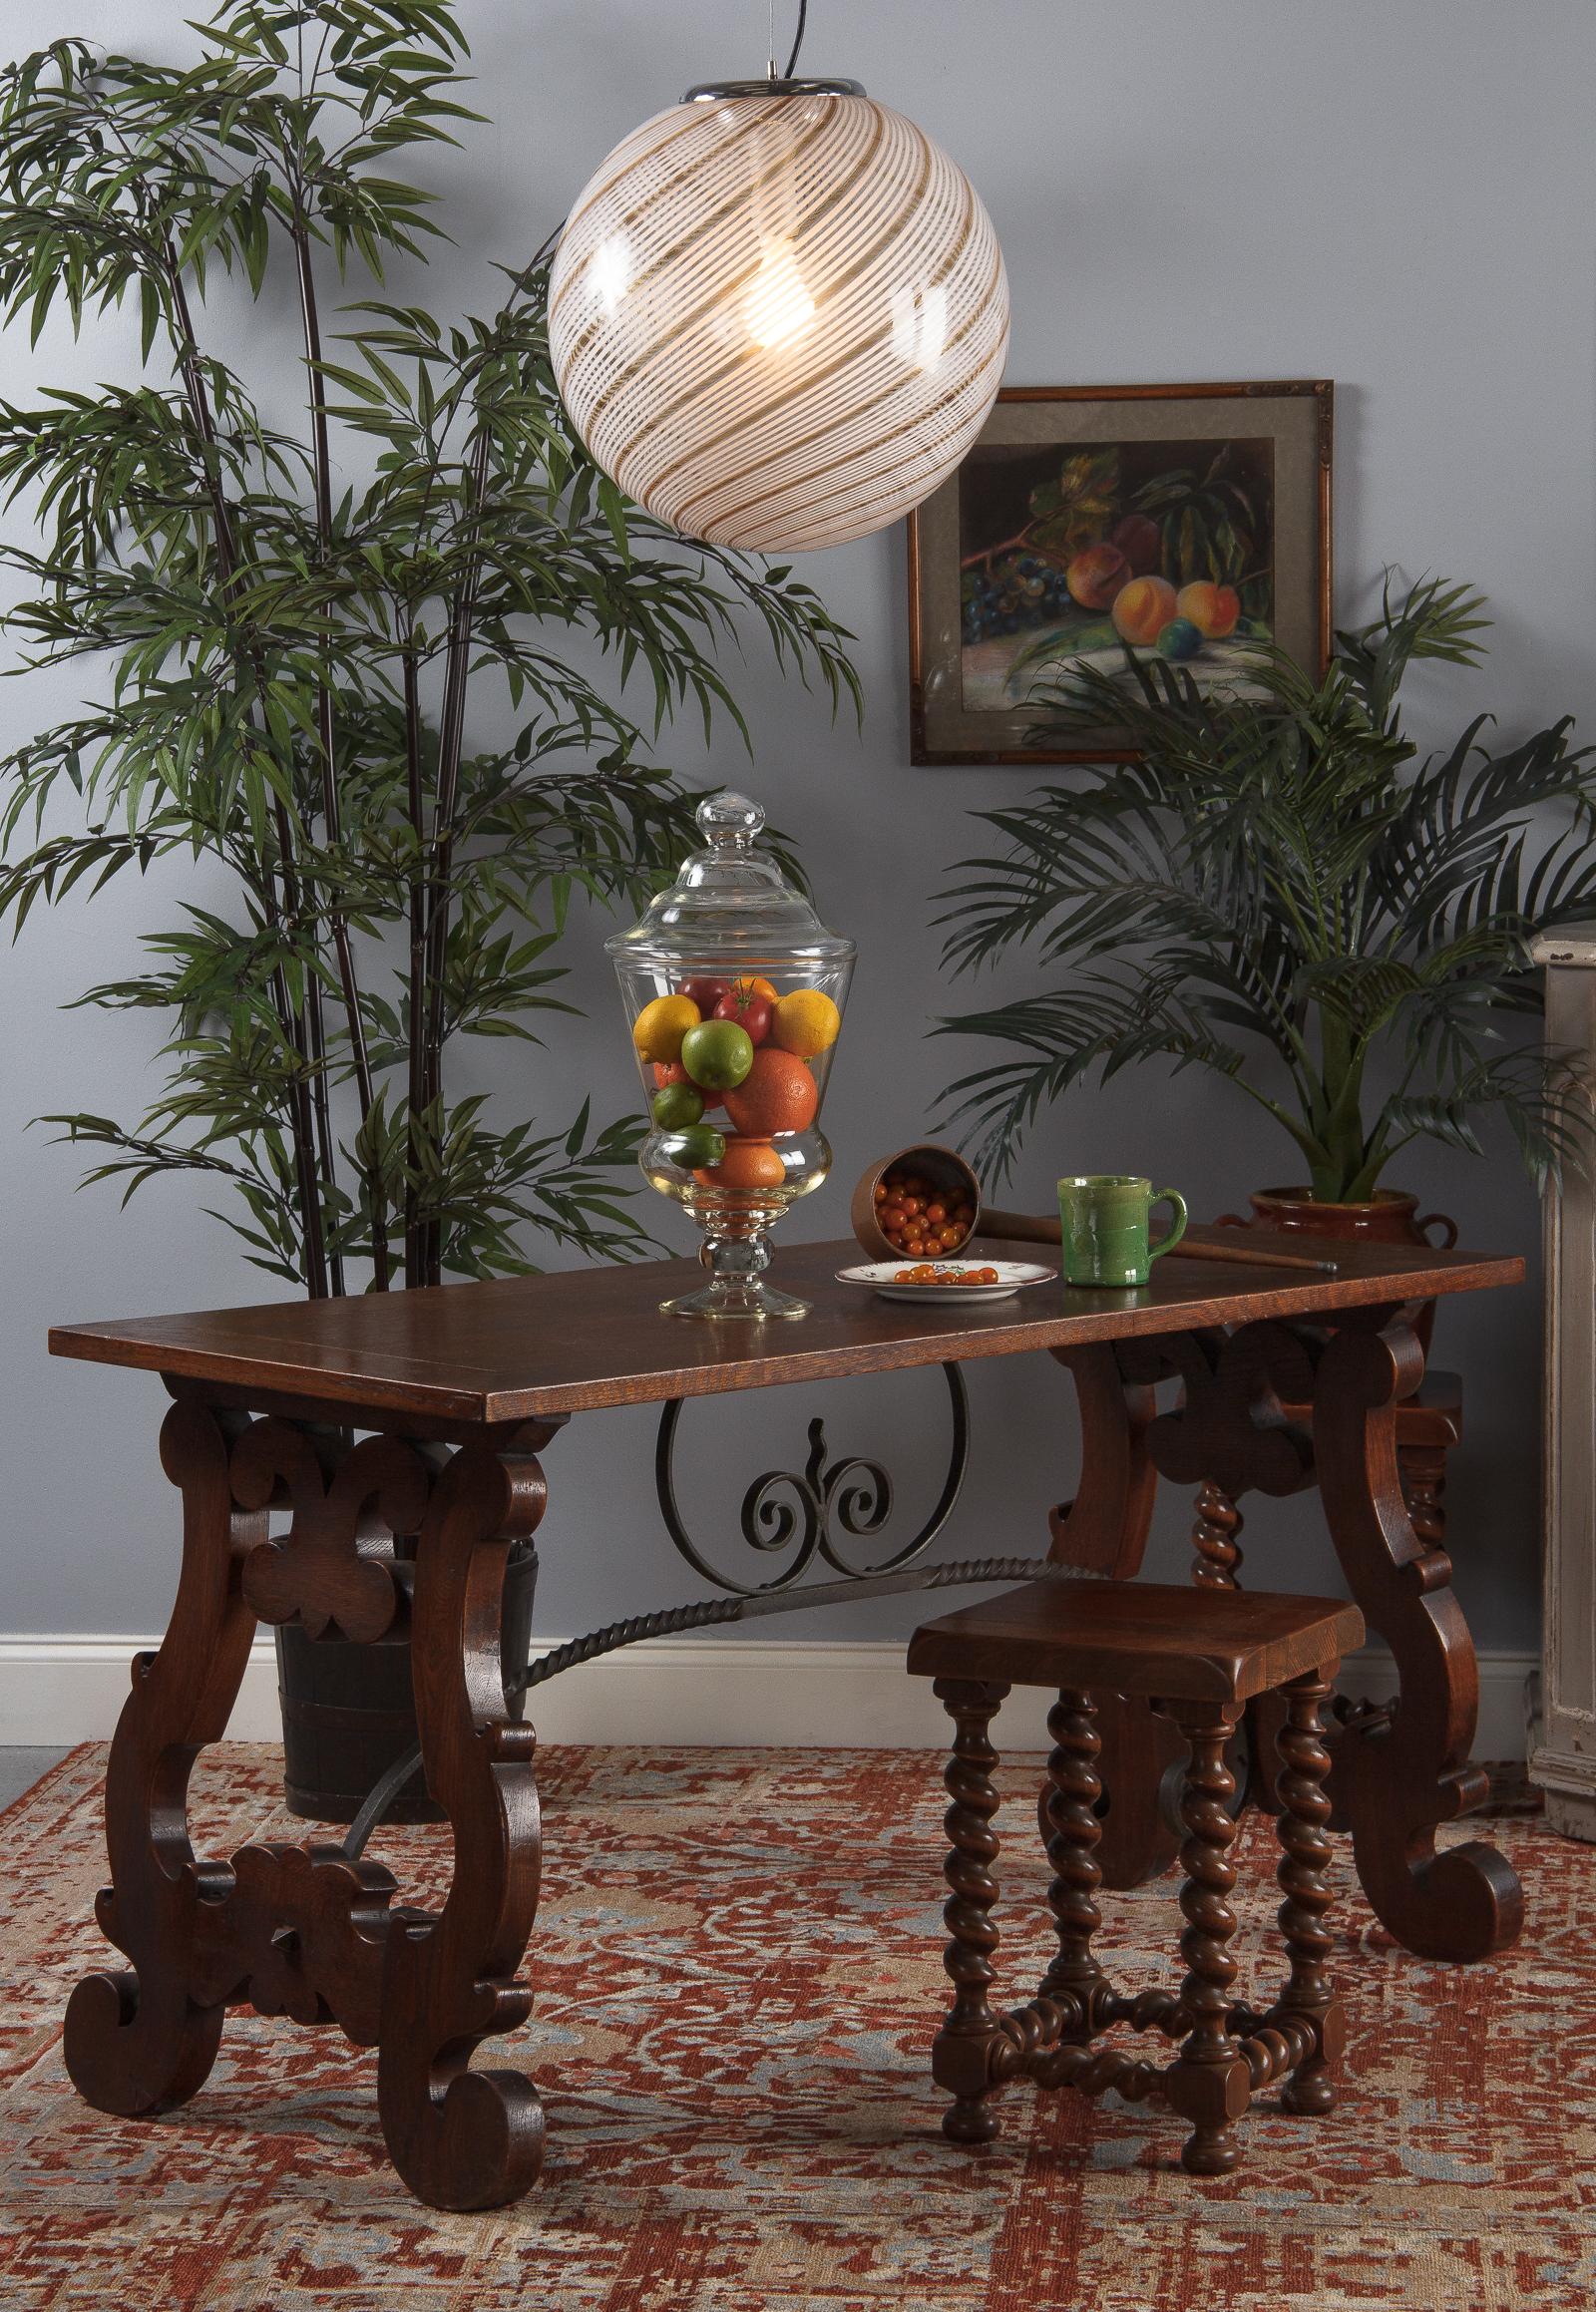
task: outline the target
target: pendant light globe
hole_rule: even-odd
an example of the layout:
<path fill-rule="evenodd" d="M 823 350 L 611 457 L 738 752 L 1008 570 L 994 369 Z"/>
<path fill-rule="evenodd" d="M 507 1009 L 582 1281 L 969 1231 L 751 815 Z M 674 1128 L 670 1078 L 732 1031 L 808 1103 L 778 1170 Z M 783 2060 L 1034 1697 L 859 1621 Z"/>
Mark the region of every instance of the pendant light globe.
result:
<path fill-rule="evenodd" d="M 555 374 L 573 424 L 598 467 L 646 510 L 687 537 L 746 551 L 793 552 L 839 544 L 880 530 L 923 501 L 959 463 L 983 426 L 999 384 L 1008 340 L 1008 295 L 1001 255 L 990 218 L 968 178 L 923 131 L 846 80 L 773 80 L 705 86 L 635 130 L 603 162 L 576 200 L 561 240 L 550 283 L 550 342 Z"/>

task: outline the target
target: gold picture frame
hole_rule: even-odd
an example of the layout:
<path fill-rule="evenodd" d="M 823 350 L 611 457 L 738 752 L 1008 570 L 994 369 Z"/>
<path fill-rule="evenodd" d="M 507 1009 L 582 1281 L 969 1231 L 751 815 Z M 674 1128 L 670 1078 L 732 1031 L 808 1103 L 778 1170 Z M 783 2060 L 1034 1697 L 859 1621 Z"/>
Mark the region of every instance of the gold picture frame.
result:
<path fill-rule="evenodd" d="M 1028 743 L 1036 712 L 1024 696 L 1048 669 L 1097 651 L 1105 664 L 1123 665 L 1123 644 L 1189 659 L 1194 676 L 1223 666 L 1262 633 L 1320 674 L 1331 651 L 1333 383 L 1327 379 L 1266 382 L 1005 388 L 963 466 L 908 519 L 912 761 L 917 765 L 1133 760 L 1126 733 L 1105 725 L 1100 739 L 1064 747 Z"/>

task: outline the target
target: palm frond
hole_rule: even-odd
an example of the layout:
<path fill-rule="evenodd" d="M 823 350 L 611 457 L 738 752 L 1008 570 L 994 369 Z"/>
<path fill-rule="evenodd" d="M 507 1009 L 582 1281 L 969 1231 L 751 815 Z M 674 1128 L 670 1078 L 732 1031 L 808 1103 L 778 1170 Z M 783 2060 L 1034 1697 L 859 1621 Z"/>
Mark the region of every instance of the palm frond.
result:
<path fill-rule="evenodd" d="M 948 963 L 969 972 L 1023 948 L 1041 971 L 1066 973 L 1048 993 L 945 1021 L 942 1028 L 1008 1043 L 1020 1057 L 962 1078 L 951 1094 L 985 1158 L 1005 1167 L 1046 1102 L 1156 1053 L 1175 1066 L 1202 1064 L 1253 1092 L 1247 1055 L 1272 1048 L 1290 1089 L 1290 1103 L 1264 1102 L 1311 1162 L 1316 1195 L 1367 1194 L 1392 1152 L 1419 1132 L 1469 1145 L 1475 1113 L 1500 1113 L 1534 1168 L 1562 1154 L 1579 1118 L 1557 1095 L 1554 1063 L 1506 1046 L 1504 1028 L 1538 1004 L 1530 948 L 1540 934 L 1596 913 L 1596 766 L 1565 718 L 1502 748 L 1488 743 L 1488 717 L 1475 717 L 1450 749 L 1418 760 L 1398 716 L 1400 681 L 1414 662 L 1477 663 L 1486 622 L 1473 589 L 1428 577 L 1400 592 L 1388 573 L 1377 617 L 1343 633 L 1322 679 L 1265 641 L 1250 649 L 1244 677 L 1205 688 L 1192 669 L 1125 653 L 1121 669 L 1089 661 L 1057 666 L 1034 697 L 1038 737 L 1075 743 L 1108 725 L 1140 751 L 1125 767 L 1089 766 L 982 820 L 1003 847 L 970 860 L 941 895 Z M 1366 1114 L 1368 1070 L 1384 1049 L 1396 1060 L 1399 1092 Z"/>

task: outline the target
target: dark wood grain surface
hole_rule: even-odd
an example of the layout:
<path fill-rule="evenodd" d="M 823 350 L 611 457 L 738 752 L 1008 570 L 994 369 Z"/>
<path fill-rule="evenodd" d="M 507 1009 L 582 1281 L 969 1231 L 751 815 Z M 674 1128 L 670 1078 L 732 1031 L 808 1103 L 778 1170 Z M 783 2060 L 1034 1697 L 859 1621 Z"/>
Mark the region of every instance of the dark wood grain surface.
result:
<path fill-rule="evenodd" d="M 1109 1580 L 1029 1584 L 923 1624 L 909 1643 L 908 1670 L 914 1675 L 1116 1693 L 1198 1701 L 1244 1701 L 1340 1659 L 1363 1644 L 1366 1629 L 1358 1607 L 1342 1600 L 1237 1589 L 1221 1591 Z"/>
<path fill-rule="evenodd" d="M 1299 1248 L 1335 1259 L 1340 1274 L 1325 1278 L 1182 1261 L 1178 1253 L 1156 1262 L 1149 1287 L 1122 1292 L 1070 1289 L 1059 1281 L 987 1306 L 908 1306 L 835 1281 L 835 1271 L 860 1259 L 852 1240 L 780 1249 L 771 1281 L 814 1302 L 811 1317 L 794 1323 L 699 1324 L 660 1315 L 659 1299 L 687 1290 L 702 1272 L 684 1260 L 314 1302 L 290 1301 L 231 1310 L 59 1326 L 48 1337 L 53 1354 L 138 1367 L 236 1390 L 302 1394 L 325 1403 L 389 1408 L 438 1419 L 491 1423 L 1033 1349 L 1059 1349 L 1273 1317 L 1301 1318 L 1521 1282 L 1522 1260 L 1396 1246 L 1317 1245 L 1304 1238 Z M 991 1257 L 1013 1257 L 1008 1245 L 991 1248 Z"/>

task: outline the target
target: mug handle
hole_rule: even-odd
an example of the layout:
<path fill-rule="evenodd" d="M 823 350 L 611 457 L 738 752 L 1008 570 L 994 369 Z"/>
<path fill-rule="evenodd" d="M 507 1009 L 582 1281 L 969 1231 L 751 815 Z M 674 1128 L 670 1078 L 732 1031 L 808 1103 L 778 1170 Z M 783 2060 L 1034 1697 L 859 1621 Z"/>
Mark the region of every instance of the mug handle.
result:
<path fill-rule="evenodd" d="M 1175 1221 L 1172 1231 L 1159 1242 L 1149 1246 L 1149 1260 L 1159 1257 L 1175 1248 L 1184 1236 L 1188 1223 L 1188 1212 L 1186 1202 L 1180 1193 L 1171 1189 L 1155 1192 L 1148 1209 L 1160 1202 L 1169 1202 L 1175 1209 Z"/>

